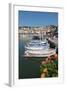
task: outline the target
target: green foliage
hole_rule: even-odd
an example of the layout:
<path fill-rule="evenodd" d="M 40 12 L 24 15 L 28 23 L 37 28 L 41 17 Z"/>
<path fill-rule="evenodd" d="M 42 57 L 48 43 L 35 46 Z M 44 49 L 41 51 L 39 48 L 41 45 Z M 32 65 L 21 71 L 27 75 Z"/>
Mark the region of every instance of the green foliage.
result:
<path fill-rule="evenodd" d="M 46 67 L 48 71 L 48 74 L 45 76 L 48 77 L 57 77 L 58 75 L 58 60 L 45 64 L 41 64 L 40 67 L 40 73 L 43 73 L 43 71 Z"/>

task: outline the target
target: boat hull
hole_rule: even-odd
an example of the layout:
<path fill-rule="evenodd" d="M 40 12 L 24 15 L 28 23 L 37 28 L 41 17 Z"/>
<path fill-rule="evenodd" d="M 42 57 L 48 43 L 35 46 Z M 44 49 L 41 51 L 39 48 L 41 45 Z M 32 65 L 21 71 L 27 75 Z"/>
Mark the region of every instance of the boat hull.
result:
<path fill-rule="evenodd" d="M 50 49 L 46 50 L 26 50 L 25 52 L 25 56 L 28 57 L 45 57 L 54 55 L 56 52 L 56 50 L 54 49 Z"/>

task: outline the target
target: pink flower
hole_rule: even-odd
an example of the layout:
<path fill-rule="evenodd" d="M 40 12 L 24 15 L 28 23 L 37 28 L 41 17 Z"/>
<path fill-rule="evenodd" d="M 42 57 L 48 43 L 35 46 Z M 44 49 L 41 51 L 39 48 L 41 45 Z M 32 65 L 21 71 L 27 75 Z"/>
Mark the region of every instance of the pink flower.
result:
<path fill-rule="evenodd" d="M 46 64 L 46 62 L 44 61 L 42 61 L 42 64 Z"/>

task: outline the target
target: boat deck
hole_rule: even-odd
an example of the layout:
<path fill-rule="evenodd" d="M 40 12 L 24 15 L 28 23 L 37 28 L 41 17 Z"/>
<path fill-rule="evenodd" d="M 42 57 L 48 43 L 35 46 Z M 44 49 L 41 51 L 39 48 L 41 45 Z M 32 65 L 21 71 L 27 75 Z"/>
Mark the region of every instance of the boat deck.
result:
<path fill-rule="evenodd" d="M 55 54 L 56 54 L 56 50 L 54 49 L 49 49 L 48 52 L 45 53 L 45 51 L 43 54 L 39 53 L 41 54 L 35 53 L 36 54 L 32 53 L 28 53 L 23 56 L 26 57 L 46 57 L 51 56 Z"/>

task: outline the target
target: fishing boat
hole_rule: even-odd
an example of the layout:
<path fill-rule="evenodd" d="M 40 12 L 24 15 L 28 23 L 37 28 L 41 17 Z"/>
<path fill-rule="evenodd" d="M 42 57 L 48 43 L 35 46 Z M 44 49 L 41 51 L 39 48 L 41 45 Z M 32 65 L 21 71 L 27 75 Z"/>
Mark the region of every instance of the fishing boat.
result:
<path fill-rule="evenodd" d="M 25 56 L 28 57 L 45 57 L 53 55 L 57 52 L 56 51 L 55 49 L 51 49 L 49 44 L 47 40 L 46 39 L 42 40 L 38 38 L 39 39 L 34 39 L 30 41 L 30 42 L 25 45 Z"/>

